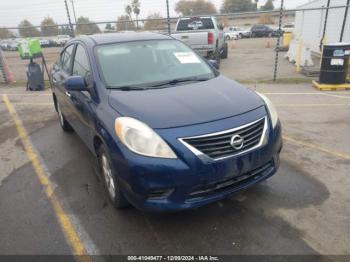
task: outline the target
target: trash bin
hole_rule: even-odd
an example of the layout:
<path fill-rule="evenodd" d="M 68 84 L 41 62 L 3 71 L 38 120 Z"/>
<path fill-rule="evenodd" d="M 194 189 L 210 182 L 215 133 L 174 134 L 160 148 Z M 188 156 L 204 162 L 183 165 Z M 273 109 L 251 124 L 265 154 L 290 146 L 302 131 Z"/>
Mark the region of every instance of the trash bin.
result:
<path fill-rule="evenodd" d="M 350 43 L 334 43 L 332 44 L 327 44 L 323 46 L 323 50 L 321 67 L 319 80 L 320 84 L 345 84 L 348 73 L 350 52 Z"/>
<path fill-rule="evenodd" d="M 284 32 L 283 35 L 283 46 L 285 47 L 289 47 L 293 37 L 293 33 L 291 32 Z"/>
<path fill-rule="evenodd" d="M 27 90 L 34 91 L 41 91 L 45 89 L 44 78 L 43 72 L 42 71 L 40 65 L 36 63 L 31 61 L 28 66 L 27 77 Z"/>

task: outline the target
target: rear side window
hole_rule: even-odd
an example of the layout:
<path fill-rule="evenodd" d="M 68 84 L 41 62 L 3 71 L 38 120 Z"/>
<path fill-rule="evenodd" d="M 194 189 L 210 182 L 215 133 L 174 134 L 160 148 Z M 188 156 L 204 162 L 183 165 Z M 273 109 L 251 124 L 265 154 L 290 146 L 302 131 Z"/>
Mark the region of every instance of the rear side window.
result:
<path fill-rule="evenodd" d="M 214 24 L 211 18 L 205 18 L 196 17 L 192 18 L 189 18 L 181 19 L 178 24 L 177 29 L 177 31 L 199 30 L 214 29 Z"/>
<path fill-rule="evenodd" d="M 67 47 L 61 55 L 60 63 L 62 70 L 63 70 L 67 73 L 70 73 L 70 70 L 71 62 L 73 58 L 72 56 L 73 56 L 74 45 L 71 45 Z"/>
<path fill-rule="evenodd" d="M 77 75 L 81 76 L 85 78 L 88 78 L 90 75 L 91 70 L 90 69 L 90 65 L 88 57 L 85 50 L 83 46 L 79 45 L 77 45 L 73 66 L 73 75 Z"/>

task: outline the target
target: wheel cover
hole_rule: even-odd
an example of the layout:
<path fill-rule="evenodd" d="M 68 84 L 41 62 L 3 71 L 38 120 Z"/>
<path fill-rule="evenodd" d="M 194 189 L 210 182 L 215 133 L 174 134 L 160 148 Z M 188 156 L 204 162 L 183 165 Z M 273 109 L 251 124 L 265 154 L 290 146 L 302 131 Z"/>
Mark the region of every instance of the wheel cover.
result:
<path fill-rule="evenodd" d="M 116 195 L 115 191 L 115 187 L 114 180 L 112 174 L 112 170 L 111 170 L 109 162 L 105 154 L 103 154 L 101 158 L 102 162 L 102 171 L 105 181 L 106 186 L 110 197 L 111 197 L 112 200 L 115 200 Z"/>

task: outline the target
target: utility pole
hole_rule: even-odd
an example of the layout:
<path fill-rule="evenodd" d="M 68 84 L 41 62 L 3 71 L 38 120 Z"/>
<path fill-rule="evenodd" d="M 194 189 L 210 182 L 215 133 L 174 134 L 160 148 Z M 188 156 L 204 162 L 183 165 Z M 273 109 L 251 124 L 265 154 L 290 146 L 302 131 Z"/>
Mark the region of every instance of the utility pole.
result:
<path fill-rule="evenodd" d="M 166 0 L 167 12 L 167 22 L 168 30 L 168 34 L 171 35 L 171 31 L 170 18 L 169 4 L 169 0 Z"/>
<path fill-rule="evenodd" d="M 71 32 L 71 36 L 74 37 L 74 29 L 72 24 L 71 21 L 69 10 L 67 2 L 67 0 L 64 0 L 65 5 L 68 19 L 69 24 Z"/>
<path fill-rule="evenodd" d="M 77 23 L 77 21 L 75 9 L 74 0 L 71 0 L 72 7 L 73 11 L 74 21 L 75 19 L 75 26 Z"/>

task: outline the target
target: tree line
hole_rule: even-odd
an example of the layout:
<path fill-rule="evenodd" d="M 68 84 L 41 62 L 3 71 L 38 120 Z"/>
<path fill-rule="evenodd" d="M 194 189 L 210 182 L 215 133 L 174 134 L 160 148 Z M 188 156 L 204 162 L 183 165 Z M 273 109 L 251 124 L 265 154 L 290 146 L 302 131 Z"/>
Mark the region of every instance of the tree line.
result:
<path fill-rule="evenodd" d="M 258 11 L 257 0 L 224 0 L 219 11 L 218 11 L 213 3 L 208 0 L 181 0 L 176 3 L 175 10 L 179 15 L 185 16 L 200 15 L 217 14 L 220 12 L 222 14 L 239 12 Z M 62 34 L 66 35 L 71 33 L 69 26 L 60 26 L 50 17 L 45 17 L 41 22 L 40 27 L 36 27 L 29 21 L 25 19 L 19 23 L 18 28 L 20 36 L 25 37 L 52 36 Z M 141 4 L 139 0 L 131 0 L 131 2 L 125 6 L 125 14 L 118 17 L 115 25 L 108 23 L 103 30 L 107 31 L 117 31 L 136 30 L 140 27 L 139 20 L 139 16 L 141 12 Z M 92 34 L 101 32 L 101 28 L 87 17 L 82 16 L 77 19 L 77 24 L 75 27 L 75 34 Z M 149 14 L 142 25 L 145 30 L 162 30 L 165 26 L 162 15 L 157 12 Z M 9 38 L 13 37 L 13 33 L 9 30 L 4 28 L 0 28 L 0 38 Z M 274 10 L 274 0 L 267 0 L 264 5 L 260 7 L 260 10 Z"/>

